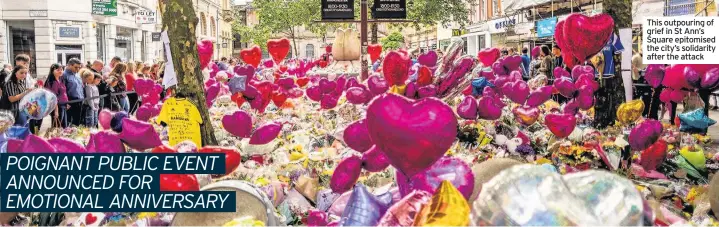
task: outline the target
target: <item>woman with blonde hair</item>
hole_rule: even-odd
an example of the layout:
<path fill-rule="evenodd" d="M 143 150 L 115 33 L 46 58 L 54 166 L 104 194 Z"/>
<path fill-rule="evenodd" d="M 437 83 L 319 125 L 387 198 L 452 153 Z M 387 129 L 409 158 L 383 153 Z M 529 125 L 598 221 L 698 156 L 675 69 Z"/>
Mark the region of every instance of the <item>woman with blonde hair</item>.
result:
<path fill-rule="evenodd" d="M 110 89 L 112 93 L 118 93 L 127 91 L 127 86 L 125 80 L 125 76 L 128 72 L 128 65 L 124 63 L 117 63 L 109 75 L 109 79 Z M 118 107 L 122 108 L 122 110 L 129 111 L 129 103 L 128 99 L 127 94 L 122 94 L 118 95 L 114 95 L 112 99 L 115 99 L 119 105 Z M 119 108 L 115 108 L 113 104 L 112 111 L 118 111 Z"/>
<path fill-rule="evenodd" d="M 126 91 L 134 91 L 134 84 L 136 79 L 138 79 L 138 75 L 137 71 L 141 71 L 143 67 L 144 67 L 142 63 L 138 61 L 139 62 L 133 63 L 128 63 L 128 70 L 124 76 L 125 80 L 124 80 L 126 87 Z M 135 93 L 130 93 L 125 96 L 126 101 L 128 99 L 128 106 L 127 110 L 128 114 L 132 114 L 137 109 L 138 95 Z"/>

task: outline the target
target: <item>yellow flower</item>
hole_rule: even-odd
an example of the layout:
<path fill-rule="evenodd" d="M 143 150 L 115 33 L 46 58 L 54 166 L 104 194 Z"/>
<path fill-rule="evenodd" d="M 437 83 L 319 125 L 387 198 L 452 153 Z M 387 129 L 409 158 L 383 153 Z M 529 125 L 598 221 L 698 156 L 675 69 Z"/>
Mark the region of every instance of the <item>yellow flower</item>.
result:
<path fill-rule="evenodd" d="M 535 164 L 539 165 L 546 164 L 550 164 L 552 163 L 549 159 L 545 158 L 541 158 L 537 160 L 536 159 Z"/>
<path fill-rule="evenodd" d="M 262 177 L 261 177 L 256 180 L 255 179 L 255 184 L 260 187 L 268 185 L 270 182 L 266 178 Z"/>
<path fill-rule="evenodd" d="M 149 218 L 157 216 L 157 213 L 155 212 L 142 212 L 138 214 L 137 218 L 140 219 L 145 218 Z"/>

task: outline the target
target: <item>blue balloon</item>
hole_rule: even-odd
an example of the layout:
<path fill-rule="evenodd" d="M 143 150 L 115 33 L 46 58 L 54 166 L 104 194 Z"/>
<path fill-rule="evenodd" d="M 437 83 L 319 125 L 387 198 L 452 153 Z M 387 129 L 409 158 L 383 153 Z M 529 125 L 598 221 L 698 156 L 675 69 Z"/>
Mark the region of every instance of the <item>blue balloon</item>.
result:
<path fill-rule="evenodd" d="M 484 77 L 480 77 L 480 78 L 473 79 L 471 83 L 472 87 L 472 95 L 476 96 L 482 94 L 485 87 L 493 87 L 495 86 Z"/>
<path fill-rule="evenodd" d="M 18 126 L 11 126 L 7 131 L 7 137 L 9 138 L 13 138 L 23 140 L 30 134 L 29 128 L 28 127 Z"/>
<path fill-rule="evenodd" d="M 381 201 L 371 193 L 367 189 L 365 186 L 360 183 L 355 186 L 342 216 L 340 223 L 341 226 L 376 226 L 381 218 L 389 207 L 389 205 Z"/>
<path fill-rule="evenodd" d="M 122 132 L 122 119 L 127 118 L 128 118 L 128 114 L 126 112 L 122 111 L 115 114 L 114 116 L 111 120 L 111 129 L 116 132 L 118 133 Z"/>
<path fill-rule="evenodd" d="M 711 119 L 705 115 L 703 109 L 700 108 L 689 112 L 683 113 L 678 116 L 680 120 L 680 131 L 684 132 L 688 132 L 701 133 L 705 132 L 708 127 L 716 124 L 716 121 Z"/>

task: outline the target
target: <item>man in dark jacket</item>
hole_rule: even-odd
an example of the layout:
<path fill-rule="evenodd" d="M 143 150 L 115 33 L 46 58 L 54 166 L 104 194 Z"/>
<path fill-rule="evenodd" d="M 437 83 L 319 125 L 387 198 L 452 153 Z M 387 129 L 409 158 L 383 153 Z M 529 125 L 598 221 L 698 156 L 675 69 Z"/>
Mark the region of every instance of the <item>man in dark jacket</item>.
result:
<path fill-rule="evenodd" d="M 103 77 L 103 69 L 105 68 L 104 64 L 101 60 L 97 60 L 93 62 L 91 69 L 96 75 L 98 75 L 103 78 L 100 83 L 97 86 L 100 96 L 106 95 L 106 96 L 100 99 L 100 109 L 110 109 L 110 102 L 111 104 L 110 95 L 110 87 L 106 82 L 105 77 Z"/>

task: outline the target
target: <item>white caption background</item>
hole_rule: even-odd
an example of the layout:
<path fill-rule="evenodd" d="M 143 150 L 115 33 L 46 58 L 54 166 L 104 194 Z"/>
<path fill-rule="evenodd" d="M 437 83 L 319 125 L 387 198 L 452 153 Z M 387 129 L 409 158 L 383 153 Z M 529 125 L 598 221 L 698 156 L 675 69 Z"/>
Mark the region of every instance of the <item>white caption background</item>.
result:
<path fill-rule="evenodd" d="M 648 17 L 642 22 L 643 36 L 642 48 L 643 64 L 716 64 L 719 60 L 719 17 L 705 17 L 683 16 L 681 17 Z"/>

